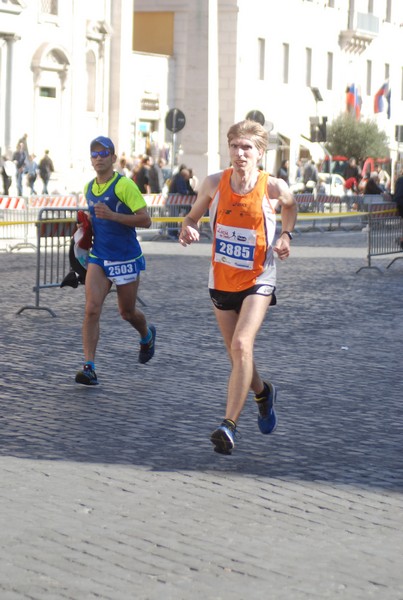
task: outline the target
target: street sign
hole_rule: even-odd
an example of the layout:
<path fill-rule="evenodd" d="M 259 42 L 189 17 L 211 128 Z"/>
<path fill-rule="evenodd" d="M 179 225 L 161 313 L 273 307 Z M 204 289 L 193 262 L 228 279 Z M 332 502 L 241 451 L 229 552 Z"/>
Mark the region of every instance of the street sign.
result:
<path fill-rule="evenodd" d="M 257 110 L 252 110 L 246 115 L 246 119 L 248 119 L 257 122 L 263 126 L 265 123 L 265 118 L 262 112 L 261 112 Z"/>
<path fill-rule="evenodd" d="M 280 145 L 281 141 L 278 135 L 279 134 L 269 134 L 269 145 L 276 146 L 276 147 Z"/>
<path fill-rule="evenodd" d="M 169 110 L 166 116 L 165 123 L 167 129 L 173 133 L 177 133 L 183 129 L 186 123 L 186 119 L 184 113 L 178 109 L 174 108 Z"/>
<path fill-rule="evenodd" d="M 403 126 L 401 125 L 396 125 L 395 128 L 395 139 L 398 143 L 402 143 L 403 141 Z"/>

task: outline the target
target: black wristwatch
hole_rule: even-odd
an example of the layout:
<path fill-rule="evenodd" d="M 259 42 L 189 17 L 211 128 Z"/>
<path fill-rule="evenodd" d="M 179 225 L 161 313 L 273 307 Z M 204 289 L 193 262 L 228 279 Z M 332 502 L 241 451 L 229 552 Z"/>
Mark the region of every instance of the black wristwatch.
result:
<path fill-rule="evenodd" d="M 293 238 L 293 236 L 291 232 L 287 231 L 283 231 L 280 233 L 280 237 L 285 234 L 288 236 L 291 241 Z"/>

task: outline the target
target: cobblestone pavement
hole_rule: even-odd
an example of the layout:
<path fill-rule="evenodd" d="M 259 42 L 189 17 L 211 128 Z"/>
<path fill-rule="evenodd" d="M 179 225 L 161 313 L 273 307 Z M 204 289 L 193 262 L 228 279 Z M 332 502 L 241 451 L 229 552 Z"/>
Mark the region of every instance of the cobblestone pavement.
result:
<path fill-rule="evenodd" d="M 0 524 L 0 600 L 157 600 L 242 600 L 403 599 L 403 475 L 402 468 L 403 406 L 402 381 L 403 261 L 387 269 L 388 257 L 376 260 L 382 271 L 356 269 L 366 264 L 364 232 L 307 232 L 294 239 L 292 258 L 279 265 L 278 305 L 271 309 L 257 341 L 255 358 L 262 372 L 279 386 L 279 427 L 271 437 L 258 432 L 252 395 L 238 424 L 242 435 L 232 456 L 215 455 L 208 437 L 223 415 L 228 364 L 216 326 L 206 286 L 210 244 L 204 243 L 185 249 L 172 242 L 144 242 L 147 265 L 140 292 L 148 318 L 157 325 L 156 357 L 147 365 L 137 364 L 137 340 L 129 326 L 118 318 L 115 293 L 109 294 L 102 319 L 97 365 L 101 385 L 90 389 L 73 384 L 75 372 L 81 363 L 81 323 L 84 299 L 83 288 L 41 290 L 40 303 L 55 310 L 55 319 L 46 311 L 27 310 L 17 317 L 16 310 L 34 302 L 35 253 L 0 253 L 1 319 Z"/>

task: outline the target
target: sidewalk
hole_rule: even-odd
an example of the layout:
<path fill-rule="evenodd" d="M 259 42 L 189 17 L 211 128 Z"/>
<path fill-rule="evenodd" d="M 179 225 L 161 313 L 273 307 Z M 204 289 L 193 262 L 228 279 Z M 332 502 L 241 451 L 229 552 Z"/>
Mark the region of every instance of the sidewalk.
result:
<path fill-rule="evenodd" d="M 315 232 L 295 236 L 291 258 L 278 267 L 278 305 L 270 310 L 257 342 L 255 359 L 263 374 L 279 386 L 278 431 L 267 437 L 258 432 L 252 395 L 239 422 L 241 438 L 232 456 L 215 455 L 208 437 L 222 417 L 229 366 L 217 329 L 207 288 L 210 244 L 205 242 L 185 249 L 173 242 L 143 242 L 148 265 L 139 291 L 148 319 L 157 326 L 156 357 L 147 365 L 137 364 L 137 339 L 127 324 L 118 318 L 115 294 L 109 294 L 102 318 L 97 367 L 101 385 L 91 389 L 74 385 L 74 375 L 81 362 L 81 324 L 85 290 L 68 288 L 41 290 L 41 303 L 55 310 L 56 319 L 44 311 L 28 310 L 16 317 L 17 309 L 34 302 L 35 253 L 0 253 L 1 324 L 0 521 L 0 600 L 244 600 L 403 599 L 402 557 L 403 489 L 402 447 L 403 431 L 402 373 L 403 340 L 403 260 L 381 274 L 375 270 L 356 271 L 366 263 L 366 235 L 361 232 Z M 381 268 L 389 262 L 387 257 L 375 261 Z"/>

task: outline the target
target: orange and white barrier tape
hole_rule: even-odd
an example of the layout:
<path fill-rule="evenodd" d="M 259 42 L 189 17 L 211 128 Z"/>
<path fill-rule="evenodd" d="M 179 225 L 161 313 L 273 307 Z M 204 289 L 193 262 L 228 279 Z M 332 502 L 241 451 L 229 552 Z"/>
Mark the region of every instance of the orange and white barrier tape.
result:
<path fill-rule="evenodd" d="M 54 207 L 73 208 L 77 208 L 77 198 L 75 195 L 57 196 L 50 196 L 47 195 L 43 196 L 33 196 L 29 198 L 29 207 L 33 208 Z"/>
<path fill-rule="evenodd" d="M 26 203 L 24 198 L 22 197 L 4 196 L 0 196 L 0 209 L 14 209 L 12 210 L 21 209 L 25 209 L 26 207 Z"/>

